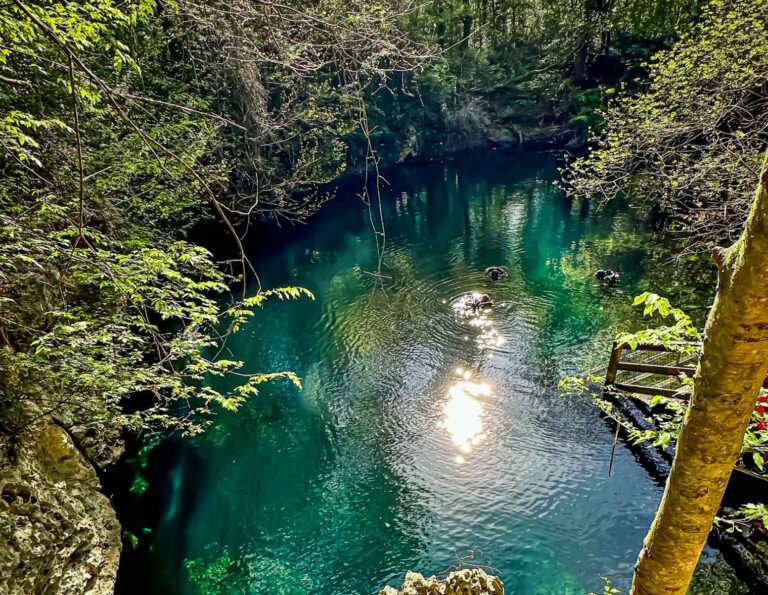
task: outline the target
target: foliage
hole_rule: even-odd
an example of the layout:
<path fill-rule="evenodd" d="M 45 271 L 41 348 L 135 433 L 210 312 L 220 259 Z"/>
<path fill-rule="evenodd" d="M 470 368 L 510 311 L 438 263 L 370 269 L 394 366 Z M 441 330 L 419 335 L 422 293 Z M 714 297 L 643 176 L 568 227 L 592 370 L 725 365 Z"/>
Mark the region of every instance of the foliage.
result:
<path fill-rule="evenodd" d="M 726 531 L 730 533 L 739 532 L 756 525 L 760 526 L 764 529 L 768 529 L 768 505 L 762 504 L 748 503 L 735 510 L 729 512 L 721 516 L 716 519 L 716 524 L 721 527 L 726 527 Z"/>
<path fill-rule="evenodd" d="M 401 34 L 391 5 L 324 0 L 309 7 L 297 2 L 285 4 L 275 16 L 272 5 L 169 3 L 140 0 L 126 3 L 98 0 L 71 3 L 15 0 L 0 7 L 0 172 L 0 423 L 5 431 L 18 432 L 40 417 L 54 415 L 68 424 L 86 426 L 116 425 L 138 431 L 167 428 L 195 434 L 206 425 L 209 413 L 236 409 L 266 381 L 283 378 L 298 386 L 299 378 L 288 372 L 244 373 L 241 362 L 221 358 L 227 337 L 268 300 L 312 297 L 308 291 L 292 287 L 263 290 L 235 299 L 228 290 L 245 272 L 219 265 L 208 251 L 183 239 L 195 225 L 215 212 L 246 265 L 241 238 L 253 216 L 306 217 L 324 198 L 316 193 L 293 194 L 337 176 L 345 160 L 346 138 L 359 117 L 361 90 L 370 85 L 385 88 L 392 74 L 421 58 L 420 50 Z M 208 378 L 234 374 L 241 382 L 228 393 L 208 387 Z"/>
<path fill-rule="evenodd" d="M 590 54 L 607 53 L 613 44 L 626 37 L 639 41 L 645 38 L 671 38 L 697 16 L 699 3 L 694 0 L 655 1 L 629 0 L 570 0 L 558 2 L 546 0 L 527 1 L 517 0 L 500 0 L 490 3 L 484 0 L 440 0 L 412 11 L 407 17 L 407 28 L 422 40 L 435 42 L 441 48 L 466 54 L 473 52 L 489 56 L 489 63 L 501 64 L 503 60 L 517 67 L 513 59 L 521 57 L 520 48 L 537 48 L 559 60 L 566 69 L 570 65 L 567 56 L 571 59 L 585 37 Z"/>
<path fill-rule="evenodd" d="M 650 402 L 654 409 L 649 418 L 655 428 L 642 431 L 635 428 L 630 430 L 630 437 L 636 444 L 647 442 L 652 446 L 667 449 L 671 448 L 677 440 L 687 411 L 687 406 L 678 399 L 667 398 L 659 395 L 652 397 Z M 745 465 L 753 467 L 757 472 L 765 472 L 765 460 L 768 455 L 768 431 L 764 430 L 767 419 L 765 413 L 765 409 L 762 405 L 765 401 L 765 397 L 761 395 L 756 405 L 749 428 L 745 433 L 740 462 Z M 692 380 L 685 378 L 685 382 L 689 384 L 689 391 L 692 391 Z"/>
<path fill-rule="evenodd" d="M 633 427 L 630 433 L 630 439 L 636 444 L 647 443 L 651 446 L 667 449 L 676 441 L 683 423 L 687 407 L 679 400 L 657 395 L 651 398 L 650 403 L 655 409 L 651 417 L 655 429 L 639 430 Z"/>
<path fill-rule="evenodd" d="M 580 376 L 569 375 L 561 379 L 558 386 L 559 390 L 564 394 L 577 394 L 585 392 L 592 385 L 602 381 L 602 378 L 595 375 L 588 374 Z"/>
<path fill-rule="evenodd" d="M 700 332 L 693 324 L 689 316 L 679 309 L 672 307 L 668 300 L 652 292 L 645 292 L 634 299 L 634 305 L 643 306 L 644 316 L 658 314 L 663 318 L 672 318 L 676 323 L 671 326 L 663 325 L 642 330 L 635 333 L 620 333 L 616 341 L 634 350 L 639 343 L 650 343 L 665 346 L 669 350 L 684 353 L 696 353 L 698 347 L 690 342 L 700 342 L 702 338 Z M 630 437 L 636 443 L 649 442 L 651 445 L 667 449 L 675 444 L 684 420 L 687 407 L 680 399 L 663 397 L 659 395 L 652 397 L 650 404 L 654 407 L 649 419 L 655 428 L 641 431 L 635 428 L 630 429 Z M 745 434 L 742 452 L 742 463 L 753 466 L 757 471 L 765 472 L 765 460 L 768 455 L 768 396 L 758 395 L 751 422 Z M 693 379 L 681 374 L 679 379 L 683 387 L 681 394 L 693 394 Z"/>
<path fill-rule="evenodd" d="M 604 113 L 606 124 L 591 153 L 574 161 L 567 170 L 566 185 L 570 194 L 608 200 L 628 191 L 635 200 L 668 216 L 669 229 L 691 233 L 684 253 L 705 249 L 735 240 L 747 215 L 753 192 L 753 180 L 758 176 L 761 152 L 768 141 L 768 89 L 764 82 L 768 72 L 768 3 L 764 0 L 715 1 L 707 4 L 700 23 L 671 49 L 660 52 L 647 64 L 649 83 L 639 94 L 623 93 Z"/>
<path fill-rule="evenodd" d="M 254 211 L 280 218 L 303 219 L 320 207 L 325 197 L 312 191 L 343 174 L 348 166 L 362 169 L 374 157 L 368 152 L 365 98 L 375 94 L 390 95 L 403 86 L 405 72 L 416 72 L 433 57 L 429 49 L 414 43 L 399 27 L 398 16 L 409 8 L 409 1 L 383 2 L 326 0 L 310 3 L 294 0 L 284 3 L 234 3 L 221 1 L 185 4 L 180 13 L 180 43 L 195 64 L 200 64 L 214 96 L 229 88 L 231 115 L 246 126 L 245 134 L 239 134 L 227 148 L 233 160 L 248 166 L 232 174 L 230 210 L 245 217 Z"/>
<path fill-rule="evenodd" d="M 762 393 L 757 399 L 750 424 L 746 432 L 742 452 L 742 456 L 746 455 L 750 457 L 751 462 L 758 471 L 762 472 L 766 472 L 766 459 L 768 459 L 768 409 L 766 405 L 768 401 L 768 396 Z"/>
<path fill-rule="evenodd" d="M 624 422 L 611 403 L 605 400 L 600 393 L 592 388 L 601 384 L 603 379 L 595 375 L 566 376 L 559 383 L 560 392 L 565 395 L 591 395 L 591 402 L 607 416 L 624 426 L 628 433 L 630 440 L 636 444 L 647 443 L 651 446 L 666 449 L 674 448 L 688 407 L 683 400 L 659 395 L 653 396 L 649 402 L 652 408 L 648 421 L 653 424 L 653 428 L 641 430 Z M 651 292 L 647 291 L 633 298 L 634 306 L 642 306 L 644 315 L 648 317 L 658 315 L 662 320 L 671 318 L 675 324 L 650 327 L 633 333 L 623 332 L 617 335 L 616 342 L 633 351 L 640 344 L 662 345 L 671 351 L 679 353 L 696 354 L 702 338 L 700 332 L 686 313 L 672 306 L 668 299 Z M 762 393 L 757 398 L 751 422 L 745 434 L 741 462 L 759 472 L 765 472 L 768 455 L 768 396 Z M 680 396 L 693 393 L 693 379 L 681 374 L 678 378 L 681 385 Z"/>
<path fill-rule="evenodd" d="M 223 316 L 230 316 L 235 327 L 272 295 L 291 298 L 303 293 L 293 287 L 261 293 L 223 311 L 215 297 L 226 290 L 225 278 L 206 251 L 185 242 L 167 241 L 161 248 L 135 240 L 117 241 L 93 232 L 87 244 L 76 246 L 77 230 L 68 227 L 57 233 L 47 224 L 3 216 L 3 240 L 0 252 L 8 282 L 3 313 L 5 347 L 0 353 L 4 424 L 14 430 L 29 422 L 29 404 L 39 414 L 53 413 L 67 419 L 99 425 L 114 423 L 137 430 L 147 427 L 178 427 L 190 433 L 199 430 L 199 418 L 188 413 L 207 414 L 218 408 L 234 410 L 265 380 L 276 377 L 275 373 L 251 375 L 229 395 L 199 384 L 207 377 L 228 374 L 242 367 L 240 362 L 207 358 L 204 353 L 216 345 L 214 332 Z M 36 303 L 30 300 L 30 292 L 38 296 Z M 288 372 L 279 374 L 296 382 Z"/>
<path fill-rule="evenodd" d="M 694 325 L 689 315 L 677 308 L 673 308 L 668 299 L 651 292 L 647 291 L 634 298 L 633 305 L 638 306 L 643 306 L 643 313 L 647 318 L 657 314 L 663 319 L 672 318 L 675 324 L 647 328 L 635 333 L 620 333 L 616 339 L 619 344 L 626 346 L 633 350 L 637 348 L 638 344 L 650 344 L 663 346 L 671 351 L 680 352 L 691 352 L 697 349 L 691 342 L 700 343 L 702 338 L 699 329 Z"/>
<path fill-rule="evenodd" d="M 595 88 L 584 90 L 575 90 L 573 94 L 573 101 L 574 105 L 571 109 L 575 115 L 570 119 L 570 123 L 576 125 L 581 134 L 587 136 L 593 136 L 599 132 L 603 125 L 603 119 L 600 112 L 603 102 L 601 89 Z"/>
<path fill-rule="evenodd" d="M 441 0 L 413 5 L 403 13 L 404 28 L 414 39 L 435 49 L 437 57 L 416 75 L 404 74 L 400 91 L 370 94 L 369 103 L 375 146 L 385 160 L 391 162 L 412 157 L 435 157 L 452 150 L 471 148 L 491 142 L 504 146 L 542 134 L 542 129 L 557 133 L 568 125 L 577 131 L 579 143 L 586 139 L 589 130 L 599 131 L 604 97 L 619 80 L 632 80 L 645 72 L 638 64 L 654 50 L 688 28 L 698 12 L 698 2 L 687 0 L 640 2 L 636 0 L 571 0 L 556 2 L 549 0 Z"/>

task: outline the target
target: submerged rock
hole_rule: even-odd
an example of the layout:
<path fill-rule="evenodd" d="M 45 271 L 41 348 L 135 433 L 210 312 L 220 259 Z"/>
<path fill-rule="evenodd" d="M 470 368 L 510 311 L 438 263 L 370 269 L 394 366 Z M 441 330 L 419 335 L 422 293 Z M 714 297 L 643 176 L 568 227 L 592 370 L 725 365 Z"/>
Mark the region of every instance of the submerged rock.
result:
<path fill-rule="evenodd" d="M 391 587 L 385 587 L 378 595 L 504 595 L 503 583 L 498 577 L 488 574 L 480 568 L 465 569 L 452 572 L 442 581 L 434 576 L 427 578 L 418 573 L 412 572 L 407 573 L 403 585 L 399 591 Z"/>
<path fill-rule="evenodd" d="M 0 435 L 0 593 L 11 595 L 29 595 L 35 593 L 62 595 L 106 595 L 113 593 L 121 547 L 119 523 L 107 497 L 99 491 L 101 487 L 95 470 L 76 447 L 70 436 L 62 427 L 50 422 L 42 422 L 21 436 L 12 444 L 7 436 Z"/>

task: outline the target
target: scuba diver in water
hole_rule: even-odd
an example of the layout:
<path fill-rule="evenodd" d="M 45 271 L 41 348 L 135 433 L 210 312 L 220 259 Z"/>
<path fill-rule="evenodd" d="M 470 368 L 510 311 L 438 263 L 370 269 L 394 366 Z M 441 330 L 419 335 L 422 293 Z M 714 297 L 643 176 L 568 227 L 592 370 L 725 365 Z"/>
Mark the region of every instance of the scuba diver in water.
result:
<path fill-rule="evenodd" d="M 507 271 L 504 267 L 498 266 L 492 266 L 485 269 L 485 273 L 491 280 L 496 281 L 502 279 L 507 276 Z"/>
<path fill-rule="evenodd" d="M 472 293 L 468 298 L 466 303 L 468 307 L 475 311 L 484 309 L 492 307 L 493 303 L 489 295 L 484 293 Z"/>
<path fill-rule="evenodd" d="M 609 269 L 605 270 L 601 269 L 595 272 L 595 277 L 600 281 L 605 284 L 612 285 L 616 283 L 620 280 L 620 273 Z"/>

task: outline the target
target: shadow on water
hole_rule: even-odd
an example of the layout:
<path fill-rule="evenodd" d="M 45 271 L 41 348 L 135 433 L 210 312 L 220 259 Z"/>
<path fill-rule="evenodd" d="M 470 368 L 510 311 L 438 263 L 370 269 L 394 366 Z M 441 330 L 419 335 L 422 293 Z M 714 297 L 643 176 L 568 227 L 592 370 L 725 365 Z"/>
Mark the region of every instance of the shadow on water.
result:
<path fill-rule="evenodd" d="M 178 592 L 186 580 L 183 561 L 186 548 L 186 528 L 197 506 L 199 494 L 198 486 L 206 482 L 207 475 L 204 461 L 193 446 L 179 439 L 171 439 L 161 443 L 151 450 L 144 464 L 141 477 L 145 481 L 146 489 L 140 496 L 126 497 L 116 503 L 121 513 L 121 521 L 124 527 L 135 535 L 138 541 L 133 546 L 130 539 L 124 539 L 124 549 L 120 567 L 121 577 L 116 590 L 116 595 L 134 595 L 139 592 L 148 595 Z M 125 487 L 112 486 L 118 493 L 126 491 Z"/>

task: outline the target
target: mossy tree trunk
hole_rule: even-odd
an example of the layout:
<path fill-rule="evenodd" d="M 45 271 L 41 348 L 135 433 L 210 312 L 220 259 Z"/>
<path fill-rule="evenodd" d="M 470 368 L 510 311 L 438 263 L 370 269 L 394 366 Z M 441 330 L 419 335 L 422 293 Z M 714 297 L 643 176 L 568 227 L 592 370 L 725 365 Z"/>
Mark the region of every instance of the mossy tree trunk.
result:
<path fill-rule="evenodd" d="M 707 320 L 702 355 L 695 375 L 693 396 L 679 439 L 675 458 L 662 500 L 637 562 L 631 593 L 635 595 L 686 594 L 689 583 L 719 507 L 730 476 L 741 450 L 744 433 L 750 420 L 758 392 L 768 372 L 768 153 L 766 153 L 758 188 L 749 218 L 740 238 L 733 246 L 718 253 L 719 281 L 714 303 Z"/>

